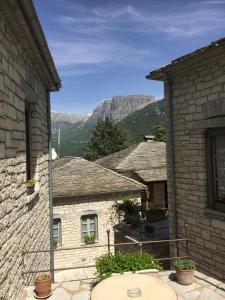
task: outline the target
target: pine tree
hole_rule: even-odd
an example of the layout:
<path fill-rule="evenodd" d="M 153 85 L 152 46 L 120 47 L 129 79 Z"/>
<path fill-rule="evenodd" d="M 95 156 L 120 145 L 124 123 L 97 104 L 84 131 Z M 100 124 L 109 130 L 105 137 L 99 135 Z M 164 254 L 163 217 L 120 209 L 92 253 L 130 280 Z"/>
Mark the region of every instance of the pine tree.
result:
<path fill-rule="evenodd" d="M 91 136 L 85 150 L 85 154 L 84 157 L 89 160 L 94 160 L 105 156 L 121 150 L 125 148 L 126 148 L 126 138 L 127 138 L 125 133 L 124 130 L 114 123 L 107 118 L 104 120 L 98 120 L 94 128 Z"/>
<path fill-rule="evenodd" d="M 165 126 L 161 123 L 159 124 L 158 124 L 153 127 L 154 129 L 154 135 L 155 139 L 153 140 L 161 142 L 165 142 Z"/>

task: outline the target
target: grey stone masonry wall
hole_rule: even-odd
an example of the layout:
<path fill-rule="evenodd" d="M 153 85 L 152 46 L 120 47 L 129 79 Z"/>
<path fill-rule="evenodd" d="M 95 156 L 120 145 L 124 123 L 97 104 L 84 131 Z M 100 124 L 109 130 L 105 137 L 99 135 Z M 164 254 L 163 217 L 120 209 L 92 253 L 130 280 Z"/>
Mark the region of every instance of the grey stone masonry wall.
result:
<path fill-rule="evenodd" d="M 75 267 L 95 264 L 95 258 L 108 252 L 108 246 L 92 248 L 93 245 L 88 245 L 88 249 L 81 238 L 81 217 L 88 212 L 91 214 L 96 214 L 98 219 L 97 223 L 98 225 L 98 238 L 95 243 L 94 246 L 107 245 L 108 240 L 107 237 L 107 230 L 110 230 L 110 244 L 114 244 L 114 234 L 113 225 L 117 224 L 118 221 L 112 211 L 112 205 L 116 203 L 116 201 L 124 199 L 124 195 L 105 195 L 88 196 L 80 198 L 76 197 L 73 199 L 62 199 L 54 200 L 54 216 L 61 220 L 61 245 L 56 249 L 74 247 L 81 247 L 81 249 L 56 251 L 54 257 L 54 262 L 55 268 Z M 111 252 L 114 252 L 114 246 L 111 247 Z M 130 195 L 133 200 L 135 195 Z M 138 194 L 137 198 L 141 196 Z"/>
<path fill-rule="evenodd" d="M 24 266 L 22 260 L 22 253 L 24 250 L 45 249 L 49 249 L 49 239 L 48 180 L 48 149 L 47 114 L 47 102 L 45 85 L 37 74 L 35 69 L 23 50 L 15 34 L 11 31 L 10 27 L 5 20 L 2 12 L 0 10 L 0 237 L 0 299 L 9 300 L 14 300 L 25 284 L 30 283 L 30 277 L 26 275 L 26 280 L 22 273 L 26 269 L 49 268 L 49 257 L 40 255 L 26 256 Z M 27 195 L 26 187 L 24 183 L 26 179 L 26 156 L 25 152 L 26 148 L 25 135 L 25 102 L 32 102 L 30 105 L 31 109 L 32 161 L 32 176 L 39 181 L 35 186 L 35 192 L 31 195 Z"/>
<path fill-rule="evenodd" d="M 167 148 L 168 162 L 168 185 L 170 228 L 170 238 L 174 237 L 174 228 L 177 228 L 177 237 L 181 238 L 185 236 L 185 224 L 189 224 L 190 250 L 190 255 L 196 261 L 198 269 L 214 276 L 220 279 L 225 279 L 225 257 L 224 253 L 225 245 L 225 213 L 220 212 L 209 209 L 208 206 L 206 155 L 206 127 L 221 126 L 225 127 L 224 116 L 220 116 L 220 122 L 216 122 L 215 119 L 209 120 L 205 120 L 204 108 L 207 104 L 211 104 L 225 101 L 225 55 L 215 55 L 213 58 L 205 60 L 198 64 L 193 65 L 187 70 L 184 69 L 183 73 L 175 74 L 170 78 L 172 88 L 173 116 L 174 128 L 173 126 L 174 149 L 171 148 L 171 141 L 168 134 Z M 172 176 L 171 151 L 174 151 L 175 165 L 175 183 L 172 187 Z M 175 202 L 172 196 L 172 188 L 175 187 L 176 213 L 177 216 L 175 224 L 173 217 L 174 213 L 173 206 Z M 167 84 L 165 84 L 165 96 L 167 105 L 166 110 L 168 115 L 169 90 Z M 179 254 L 185 253 L 181 249 Z"/>

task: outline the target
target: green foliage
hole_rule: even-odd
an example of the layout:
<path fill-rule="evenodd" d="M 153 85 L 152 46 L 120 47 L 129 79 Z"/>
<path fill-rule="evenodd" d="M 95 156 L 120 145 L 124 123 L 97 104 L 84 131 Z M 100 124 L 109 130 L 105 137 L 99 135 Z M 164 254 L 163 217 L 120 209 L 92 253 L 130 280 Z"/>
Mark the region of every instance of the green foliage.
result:
<path fill-rule="evenodd" d="M 191 270 L 195 269 L 196 265 L 194 261 L 189 259 L 177 259 L 174 265 L 175 267 L 176 268 L 180 270 Z"/>
<path fill-rule="evenodd" d="M 161 142 L 165 142 L 165 128 L 164 124 L 160 123 L 161 124 L 158 124 L 154 126 L 153 127 L 154 131 L 154 135 L 155 139 L 153 140 Z"/>
<path fill-rule="evenodd" d="M 53 238 L 52 244 L 54 249 L 57 248 L 58 244 L 58 241 L 54 239 Z"/>
<path fill-rule="evenodd" d="M 28 185 L 34 185 L 39 181 L 34 178 L 31 178 L 25 181 L 27 182 L 24 182 Z"/>
<path fill-rule="evenodd" d="M 118 220 L 120 222 L 124 219 L 125 223 L 126 221 L 127 216 L 133 214 L 131 215 L 137 214 L 137 216 L 139 212 L 142 211 L 142 207 L 140 203 L 136 200 L 128 198 L 125 198 L 120 201 L 116 202 L 112 207 L 112 212 L 113 214 Z"/>
<path fill-rule="evenodd" d="M 95 240 L 95 236 L 94 235 L 90 235 L 86 234 L 85 236 L 84 234 L 83 240 L 84 238 L 84 242 L 88 243 L 96 241 Z"/>
<path fill-rule="evenodd" d="M 91 136 L 87 145 L 85 152 L 85 158 L 89 160 L 94 160 L 105 156 L 121 150 L 125 148 L 126 148 L 126 135 L 122 129 L 112 122 L 107 118 L 105 119 L 107 120 L 98 120 L 94 128 Z"/>
<path fill-rule="evenodd" d="M 111 276 L 112 273 L 121 273 L 129 271 L 136 272 L 134 271 L 149 269 L 155 269 L 162 270 L 162 268 L 160 264 L 155 260 L 153 255 L 147 253 L 141 254 L 137 252 L 138 253 L 130 253 L 124 254 L 119 252 L 114 255 L 110 253 L 106 254 L 103 255 L 97 258 L 96 259 L 96 263 L 97 275 L 102 279 L 104 279 Z"/>

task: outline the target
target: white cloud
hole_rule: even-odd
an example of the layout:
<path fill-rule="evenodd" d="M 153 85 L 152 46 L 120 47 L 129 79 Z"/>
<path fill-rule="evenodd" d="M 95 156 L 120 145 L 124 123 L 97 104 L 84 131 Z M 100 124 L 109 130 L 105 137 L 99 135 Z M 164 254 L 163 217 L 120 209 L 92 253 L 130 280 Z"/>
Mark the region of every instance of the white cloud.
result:
<path fill-rule="evenodd" d="M 121 31 L 140 32 L 147 34 L 157 33 L 163 33 L 170 37 L 182 37 L 200 36 L 218 28 L 219 29 L 224 27 L 225 10 L 221 9 L 217 4 L 225 4 L 225 0 L 204 0 L 190 5 L 186 5 L 173 10 L 173 11 L 156 10 L 152 11 L 149 7 L 135 7 L 132 5 L 126 5 L 118 7 L 104 6 L 93 9 L 89 9 L 79 6 L 78 8 L 81 14 L 76 14 L 74 13 L 69 16 L 61 16 L 55 20 L 62 24 L 65 29 L 78 33 L 87 34 L 93 34 L 101 36 L 105 36 L 109 32 Z"/>
<path fill-rule="evenodd" d="M 58 40 L 50 40 L 49 45 L 53 54 L 56 64 L 59 68 L 60 73 L 65 76 L 80 75 L 84 75 L 101 72 L 103 68 L 118 65 L 141 65 L 146 59 L 154 56 L 150 51 L 140 48 L 128 46 L 124 43 L 100 39 L 91 39 L 87 41 L 80 40 L 70 41 L 65 39 L 60 41 Z"/>
<path fill-rule="evenodd" d="M 188 3 L 173 9 L 160 9 L 156 5 L 153 10 L 148 6 L 140 5 L 136 7 L 124 2 L 118 6 L 114 6 L 108 2 L 100 7 L 86 7 L 73 2 L 69 5 L 66 11 L 66 4 L 63 9 L 64 14 L 55 18 L 56 22 L 61 25 L 64 33 L 63 38 L 58 38 L 49 42 L 52 51 L 57 65 L 59 66 L 65 76 L 90 74 L 94 72 L 100 72 L 101 68 L 112 66 L 116 64 L 125 65 L 143 65 L 147 59 L 148 63 L 155 58 L 151 51 L 145 46 L 144 42 L 138 45 L 132 44 L 128 38 L 129 44 L 125 41 L 126 31 L 132 37 L 141 34 L 147 39 L 151 39 L 151 35 L 156 35 L 167 38 L 174 39 L 174 42 L 178 42 L 183 39 L 196 38 L 200 37 L 214 31 L 221 32 L 224 27 L 225 11 L 220 6 L 211 4 L 220 4 L 225 3 L 225 0 L 203 0 L 192 4 Z"/>

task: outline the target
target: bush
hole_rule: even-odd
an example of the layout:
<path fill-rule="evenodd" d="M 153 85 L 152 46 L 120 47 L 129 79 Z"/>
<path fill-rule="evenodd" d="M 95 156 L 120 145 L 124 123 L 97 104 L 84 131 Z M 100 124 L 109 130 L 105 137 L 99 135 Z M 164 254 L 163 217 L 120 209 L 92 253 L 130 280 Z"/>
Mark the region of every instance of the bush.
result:
<path fill-rule="evenodd" d="M 183 270 L 191 270 L 195 269 L 195 265 L 196 266 L 194 261 L 189 259 L 177 259 L 174 265 L 176 269 Z"/>
<path fill-rule="evenodd" d="M 139 219 L 139 212 L 143 210 L 143 209 L 140 203 L 136 200 L 125 197 L 121 202 L 116 202 L 112 207 L 112 214 L 117 218 L 119 222 L 124 221 L 126 224 L 128 221 L 129 215 L 134 216 Z"/>
<path fill-rule="evenodd" d="M 151 269 L 155 269 L 162 270 L 162 268 L 160 264 L 155 260 L 153 255 L 146 253 L 142 254 L 138 253 L 130 253 L 124 254 L 119 252 L 114 255 L 110 253 L 106 254 L 103 255 L 97 258 L 96 259 L 96 263 L 97 275 L 102 279 L 104 279 L 110 277 L 112 273 L 119 273 L 121 274 L 125 272 L 132 271 L 132 272 L 140 270 Z"/>

